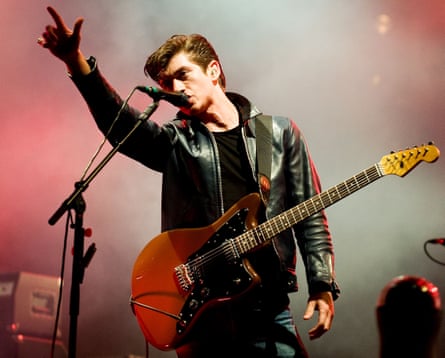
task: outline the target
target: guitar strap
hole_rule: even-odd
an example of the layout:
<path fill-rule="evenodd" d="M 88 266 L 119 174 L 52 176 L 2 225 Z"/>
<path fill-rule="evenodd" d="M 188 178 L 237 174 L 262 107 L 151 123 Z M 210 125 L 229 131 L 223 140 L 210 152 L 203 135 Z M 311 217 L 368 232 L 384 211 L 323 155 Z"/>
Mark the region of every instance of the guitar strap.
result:
<path fill-rule="evenodd" d="M 257 160 L 258 170 L 257 174 L 261 192 L 260 194 L 265 205 L 267 205 L 269 197 L 270 191 L 271 164 L 272 160 L 272 116 L 268 115 L 258 115 L 256 118 L 256 144 Z"/>

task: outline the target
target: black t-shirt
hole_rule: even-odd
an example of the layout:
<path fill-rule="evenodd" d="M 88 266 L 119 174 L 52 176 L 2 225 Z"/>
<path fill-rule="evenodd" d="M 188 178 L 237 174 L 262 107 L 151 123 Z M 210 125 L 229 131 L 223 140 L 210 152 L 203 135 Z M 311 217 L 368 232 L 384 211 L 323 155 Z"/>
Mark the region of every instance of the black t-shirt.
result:
<path fill-rule="evenodd" d="M 250 167 L 243 145 L 240 126 L 231 130 L 223 132 L 215 132 L 213 133 L 217 143 L 218 147 L 221 171 L 224 206 L 225 211 L 229 208 L 244 196 L 254 191 L 256 186 L 254 182 Z"/>

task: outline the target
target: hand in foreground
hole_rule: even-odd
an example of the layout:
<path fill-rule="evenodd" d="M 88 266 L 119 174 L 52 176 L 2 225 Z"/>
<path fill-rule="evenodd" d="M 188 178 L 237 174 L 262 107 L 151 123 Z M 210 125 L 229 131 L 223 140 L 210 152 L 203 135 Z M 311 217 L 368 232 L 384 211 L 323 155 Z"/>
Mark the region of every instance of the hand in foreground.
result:
<path fill-rule="evenodd" d="M 312 318 L 315 311 L 319 311 L 319 314 L 317 324 L 313 328 L 309 330 L 309 338 L 312 340 L 320 337 L 330 329 L 331 327 L 334 316 L 334 302 L 333 297 L 331 292 L 320 292 L 320 293 L 313 295 L 309 298 L 306 310 L 303 316 L 304 320 L 308 320 Z"/>

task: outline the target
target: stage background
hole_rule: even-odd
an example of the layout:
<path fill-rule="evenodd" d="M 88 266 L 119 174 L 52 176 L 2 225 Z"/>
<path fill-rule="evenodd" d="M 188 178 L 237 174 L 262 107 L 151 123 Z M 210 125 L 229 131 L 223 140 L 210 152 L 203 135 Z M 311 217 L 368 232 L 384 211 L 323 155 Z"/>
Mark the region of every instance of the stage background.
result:
<path fill-rule="evenodd" d="M 445 152 L 445 3 L 441 0 L 339 0 L 334 2 L 293 0 L 261 1 L 197 1 L 113 0 L 43 1 L 5 0 L 0 3 L 0 35 L 2 50 L 0 61 L 0 145 L 2 174 L 0 178 L 0 272 L 25 271 L 57 276 L 60 270 L 64 228 L 64 217 L 54 227 L 47 224 L 48 219 L 70 193 L 102 139 L 85 104 L 67 75 L 63 64 L 37 45 L 37 39 L 51 20 L 44 7 L 51 5 L 58 9 L 71 27 L 77 16 L 84 16 L 82 47 L 85 55 L 95 55 L 102 71 L 124 98 L 135 85 L 155 85 L 143 77 L 145 58 L 172 34 L 199 32 L 209 38 L 219 53 L 228 81 L 228 90 L 243 93 L 265 112 L 293 117 L 304 133 L 325 188 L 335 185 L 377 162 L 389 152 L 432 141 Z M 307 330 L 315 323 L 302 321 L 307 294 L 302 265 L 298 264 L 302 292 L 292 295 L 292 305 L 297 325 L 312 357 L 377 357 L 378 349 L 375 303 L 383 286 L 393 278 L 403 274 L 423 276 L 437 285 L 443 297 L 445 290 L 445 268 L 429 259 L 423 251 L 423 243 L 430 238 L 445 236 L 445 165 L 442 157 L 434 164 L 423 163 L 406 177 L 388 176 L 345 199 L 327 210 L 336 250 L 336 272 L 343 292 L 336 304 L 336 315 L 333 329 L 318 341 L 308 341 Z M 92 183 L 84 195 L 86 201 L 85 226 L 93 229 L 93 235 L 85 244 L 95 242 L 98 250 L 86 272 L 82 287 L 78 333 L 78 352 L 80 357 L 117 357 L 131 354 L 144 355 L 144 341 L 128 304 L 132 266 L 142 247 L 160 231 L 160 175 L 118 154 Z M 68 339 L 68 304 L 71 273 L 71 256 L 67 257 L 62 335 Z M 161 123 L 172 118 L 175 108 L 163 102 L 152 119 Z M 152 100 L 138 93 L 130 100 L 133 105 L 143 110 Z M 437 245 L 430 248 L 434 257 L 445 261 L 445 247 Z M 151 349 L 151 357 L 170 357 L 175 355 Z M 439 356 L 445 356 L 445 343 L 441 340 Z"/>

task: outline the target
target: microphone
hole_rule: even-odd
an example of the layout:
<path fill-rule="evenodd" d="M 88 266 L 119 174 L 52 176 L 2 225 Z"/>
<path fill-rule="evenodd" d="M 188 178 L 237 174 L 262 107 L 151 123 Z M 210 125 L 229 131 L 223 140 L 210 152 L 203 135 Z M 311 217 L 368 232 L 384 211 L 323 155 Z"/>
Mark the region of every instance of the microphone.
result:
<path fill-rule="evenodd" d="M 174 105 L 178 107 L 189 107 L 190 105 L 188 98 L 184 93 L 180 92 L 173 92 L 165 91 L 161 89 L 154 87 L 141 86 L 137 86 L 136 89 L 150 96 L 153 100 L 157 101 L 161 100 L 165 100 Z"/>
<path fill-rule="evenodd" d="M 435 239 L 431 239 L 426 242 L 433 244 L 438 244 L 444 246 L 445 246 L 445 238 L 433 238 Z"/>

